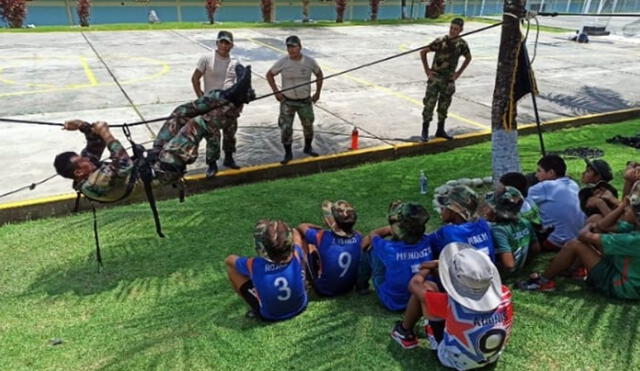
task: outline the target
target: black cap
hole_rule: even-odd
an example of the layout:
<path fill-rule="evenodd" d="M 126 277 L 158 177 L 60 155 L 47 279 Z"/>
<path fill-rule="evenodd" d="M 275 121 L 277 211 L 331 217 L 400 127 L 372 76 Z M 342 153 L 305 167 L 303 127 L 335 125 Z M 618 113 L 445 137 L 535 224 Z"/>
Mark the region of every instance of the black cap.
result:
<path fill-rule="evenodd" d="M 613 178 L 612 172 L 609 164 L 604 160 L 599 159 L 591 160 L 586 160 L 585 158 L 586 165 L 591 168 L 601 177 L 603 181 L 608 182 L 612 180 Z"/>
<path fill-rule="evenodd" d="M 301 42 L 298 36 L 294 35 L 293 35 L 286 38 L 285 42 L 287 46 L 292 45 L 300 46 L 301 44 Z"/>
<path fill-rule="evenodd" d="M 231 32 L 227 31 L 220 31 L 217 36 L 217 41 L 223 41 L 221 40 L 227 41 L 231 43 L 233 43 L 233 36 Z"/>

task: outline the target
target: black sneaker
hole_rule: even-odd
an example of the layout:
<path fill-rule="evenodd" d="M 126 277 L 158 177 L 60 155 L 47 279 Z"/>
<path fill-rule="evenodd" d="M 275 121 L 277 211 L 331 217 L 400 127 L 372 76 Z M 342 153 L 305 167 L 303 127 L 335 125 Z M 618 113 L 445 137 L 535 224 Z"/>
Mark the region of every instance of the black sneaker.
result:
<path fill-rule="evenodd" d="M 412 349 L 418 346 L 419 342 L 413 330 L 409 329 L 409 330 L 404 328 L 401 321 L 397 321 L 390 335 L 393 339 L 397 342 L 405 349 Z"/>

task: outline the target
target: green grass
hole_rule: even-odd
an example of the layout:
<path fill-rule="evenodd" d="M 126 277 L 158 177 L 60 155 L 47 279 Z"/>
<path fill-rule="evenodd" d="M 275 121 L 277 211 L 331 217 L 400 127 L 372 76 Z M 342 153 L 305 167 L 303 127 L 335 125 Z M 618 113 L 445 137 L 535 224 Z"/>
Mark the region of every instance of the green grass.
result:
<path fill-rule="evenodd" d="M 370 369 L 436 369 L 436 357 L 425 348 L 404 351 L 387 336 L 399 314 L 384 311 L 374 294 L 364 297 L 353 294 L 333 299 L 312 297 L 307 311 L 292 320 L 271 324 L 245 319 L 246 304 L 232 292 L 225 275 L 223 260 L 229 253 L 253 254 L 251 235 L 254 222 L 261 218 L 280 218 L 294 225 L 301 222 L 321 223 L 320 203 L 324 199 L 348 198 L 359 211 L 358 229 L 366 231 L 385 224 L 385 210 L 391 199 L 416 200 L 430 207 L 431 195 L 423 196 L 418 193 L 418 172 L 424 168 L 433 188 L 452 178 L 484 176 L 490 174 L 491 146 L 489 142 L 444 153 L 371 164 L 352 169 L 222 189 L 189 197 L 184 205 L 172 200 L 158 203 L 167 239 L 156 238 L 147 205 L 134 205 L 98 211 L 105 271 L 96 273 L 90 213 L 0 227 L 0 368 L 8 370 L 33 369 Z M 640 344 L 640 311 L 637 304 L 607 299 L 586 289 L 585 284 L 562 279 L 557 292 L 550 294 L 514 292 L 515 320 L 511 341 L 496 368 L 500 369 L 639 369 Z M 606 137 L 635 134 L 640 120 L 610 125 L 595 125 L 546 134 L 545 143 L 549 151 L 585 146 L 601 148 L 616 174 L 614 185 L 621 187 L 621 171 L 627 159 L 637 159 L 637 152 L 632 148 L 604 143 Z M 533 170 L 539 155 L 537 136 L 520 137 L 519 151 L 524 170 Z M 578 159 L 567 159 L 570 175 L 578 178 L 585 164 Z M 538 270 L 551 258 L 546 254 L 533 261 Z M 438 227 L 438 218 L 433 216 L 428 225 L 429 232 Z M 50 338 L 62 338 L 63 344 L 55 346 L 47 344 Z"/>

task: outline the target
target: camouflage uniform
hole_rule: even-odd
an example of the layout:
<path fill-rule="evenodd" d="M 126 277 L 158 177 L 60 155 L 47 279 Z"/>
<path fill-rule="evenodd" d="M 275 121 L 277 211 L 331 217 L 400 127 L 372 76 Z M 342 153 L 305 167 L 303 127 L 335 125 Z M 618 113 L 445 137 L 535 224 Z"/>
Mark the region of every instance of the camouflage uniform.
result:
<path fill-rule="evenodd" d="M 232 104 L 228 104 L 223 108 L 212 109 L 226 102 L 221 100 L 220 95 L 221 91 L 211 91 L 194 101 L 180 105 L 172 112 L 171 117 L 163 126 L 155 139 L 153 147 L 154 152 L 159 153 L 162 149 L 187 123 L 191 119 L 199 115 L 207 116 L 207 121 L 213 117 L 219 122 L 213 125 L 211 130 L 206 133 L 204 137 L 207 141 L 206 156 L 206 162 L 211 163 L 217 161 L 220 157 L 220 140 L 221 142 L 220 130 L 221 128 L 224 138 L 223 147 L 224 152 L 235 152 L 236 148 L 236 143 L 235 134 L 237 130 L 237 120 L 242 109 L 242 105 L 238 107 Z M 193 159 L 190 163 L 194 161 L 198 154 L 197 145 L 193 151 Z M 213 126 L 219 126 L 214 131 Z"/>
<path fill-rule="evenodd" d="M 81 156 L 89 158 L 98 168 L 90 174 L 88 178 L 74 185 L 74 188 L 89 198 L 104 202 L 114 201 L 119 199 L 126 193 L 133 168 L 133 163 L 122 144 L 117 139 L 107 144 L 96 134 L 91 131 L 92 125 L 86 122 L 80 126 L 79 130 L 84 133 L 87 141 L 87 146 L 81 151 Z M 110 158 L 104 161 L 99 162 L 105 147 L 109 149 L 110 153 Z"/>
<path fill-rule="evenodd" d="M 429 49 L 435 52 L 435 54 L 431 70 L 437 73 L 437 76 L 428 80 L 426 92 L 423 101 L 424 107 L 422 115 L 423 117 L 423 124 L 428 126 L 432 119 L 435 106 L 438 102 L 437 114 L 438 113 L 438 125 L 444 127 L 444 121 L 446 120 L 448 109 L 451 103 L 453 94 L 455 93 L 455 82 L 453 78 L 458 62 L 460 56 L 470 58 L 470 51 L 466 42 L 461 37 L 452 41 L 447 41 L 448 37 L 443 38 L 438 38 L 429 45 Z"/>
<path fill-rule="evenodd" d="M 280 112 L 278 120 L 278 124 L 281 130 L 281 140 L 284 145 L 292 145 L 293 127 L 293 123 L 296 112 L 298 113 L 303 129 L 304 139 L 313 139 L 313 123 L 315 118 L 311 98 L 296 100 L 285 98 L 285 100 L 280 103 Z"/>
<path fill-rule="evenodd" d="M 195 101 L 178 107 L 174 112 L 184 113 L 188 117 L 193 115 L 194 117 L 185 122 L 182 115 L 178 118 L 172 118 L 165 123 L 154 143 L 154 149 L 162 148 L 159 154 L 159 161 L 176 169 L 183 169 L 196 160 L 198 153 L 198 145 L 203 138 L 220 138 L 220 130 L 225 130 L 236 122 L 238 108 L 220 97 L 220 91 L 214 91 Z M 207 113 L 195 116 L 203 111 Z"/>

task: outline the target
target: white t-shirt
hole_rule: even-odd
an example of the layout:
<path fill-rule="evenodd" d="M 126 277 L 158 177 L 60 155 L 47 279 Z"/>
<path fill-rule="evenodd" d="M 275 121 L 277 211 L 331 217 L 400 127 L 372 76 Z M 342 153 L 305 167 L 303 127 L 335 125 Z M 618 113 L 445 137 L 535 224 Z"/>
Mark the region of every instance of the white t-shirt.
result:
<path fill-rule="evenodd" d="M 203 74 L 204 80 L 204 92 L 205 94 L 212 90 L 222 90 L 231 87 L 236 81 L 235 65 L 239 62 L 231 57 L 227 58 L 222 57 L 215 51 L 202 56 L 199 60 L 197 66 L 197 70 Z"/>
<path fill-rule="evenodd" d="M 281 90 L 311 81 L 311 73 L 318 74 L 321 70 L 314 58 L 303 55 L 300 60 L 294 60 L 286 56 L 277 61 L 271 68 L 270 72 L 274 75 L 281 73 Z M 295 89 L 284 92 L 285 97 L 296 100 L 309 98 L 311 91 L 310 85 L 306 85 Z"/>

